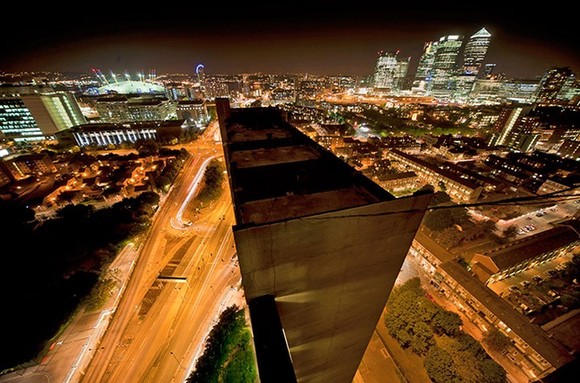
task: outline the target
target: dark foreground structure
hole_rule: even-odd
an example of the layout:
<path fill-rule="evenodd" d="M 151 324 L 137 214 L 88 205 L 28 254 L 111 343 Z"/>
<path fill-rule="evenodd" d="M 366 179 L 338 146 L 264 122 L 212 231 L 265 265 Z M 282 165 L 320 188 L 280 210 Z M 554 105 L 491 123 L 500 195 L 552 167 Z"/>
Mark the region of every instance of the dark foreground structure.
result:
<path fill-rule="evenodd" d="M 351 383 L 432 195 L 430 191 L 416 195 L 397 199 L 373 182 L 287 123 L 281 111 L 273 108 L 230 108 L 229 99 L 216 99 L 216 103 L 236 220 L 233 230 L 246 298 L 249 308 L 261 382 L 316 382 Z"/>

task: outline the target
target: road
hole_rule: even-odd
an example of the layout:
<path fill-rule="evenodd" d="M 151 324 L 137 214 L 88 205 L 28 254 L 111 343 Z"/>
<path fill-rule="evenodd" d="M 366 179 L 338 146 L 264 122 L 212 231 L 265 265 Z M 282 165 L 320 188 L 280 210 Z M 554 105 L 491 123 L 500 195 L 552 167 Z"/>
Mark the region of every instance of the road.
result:
<path fill-rule="evenodd" d="M 231 228 L 233 221 L 233 212 L 229 193 L 224 190 L 219 199 L 200 213 L 190 226 L 184 225 L 182 220 L 187 211 L 182 202 L 187 204 L 193 195 L 208 158 L 218 155 L 215 144 L 209 144 L 209 148 L 200 145 L 183 178 L 192 182 L 175 184 L 175 192 L 170 194 L 165 202 L 163 211 L 155 220 L 149 237 L 144 245 L 130 285 L 117 311 L 117 320 L 112 322 L 81 382 L 181 382 L 193 368 L 196 359 L 203 349 L 203 342 L 220 312 L 232 302 L 242 304 L 242 295 L 239 289 L 240 275 L 235 263 L 235 251 Z M 184 278 L 181 283 L 156 280 L 159 275 Z"/>
<path fill-rule="evenodd" d="M 40 364 L 0 377 L 0 382 L 34 383 L 41 382 L 181 382 L 193 368 L 196 359 L 202 352 L 205 339 L 222 310 L 231 304 L 244 305 L 231 227 L 234 221 L 230 194 L 226 188 L 217 200 L 194 216 L 188 207 L 190 201 L 195 194 L 208 159 L 222 156 L 221 144 L 213 140 L 218 124 L 213 123 L 202 137 L 187 148 L 193 155 L 185 165 L 169 193 L 163 197 L 148 234 L 128 245 L 110 266 L 109 273 L 117 282 L 117 287 L 105 307 L 97 312 L 83 312 L 77 315 L 53 345 Z M 176 277 L 175 281 L 160 280 L 159 275 Z M 191 225 L 183 224 L 191 220 Z"/>

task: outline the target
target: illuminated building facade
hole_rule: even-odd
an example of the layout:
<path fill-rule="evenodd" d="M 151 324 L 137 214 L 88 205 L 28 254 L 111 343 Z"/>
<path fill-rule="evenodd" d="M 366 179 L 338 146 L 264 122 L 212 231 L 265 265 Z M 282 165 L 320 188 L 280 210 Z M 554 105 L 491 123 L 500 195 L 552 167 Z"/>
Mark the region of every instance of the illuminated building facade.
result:
<path fill-rule="evenodd" d="M 287 122 L 281 110 L 270 108 L 230 108 L 228 99 L 217 99 L 216 103 L 236 220 L 233 230 L 245 294 L 249 308 L 261 382 L 350 383 L 353 379 L 432 194 L 428 192 L 397 199 L 366 177 L 315 143 Z"/>
<path fill-rule="evenodd" d="M 130 142 L 134 143 L 138 140 L 143 139 L 160 140 L 164 139 L 179 138 L 182 130 L 187 126 L 183 120 L 171 120 L 169 121 L 156 121 L 129 123 L 95 123 L 76 126 L 62 133 L 57 135 L 59 141 L 70 141 L 69 135 L 73 136 L 75 142 L 78 146 L 83 147 L 91 145 L 99 147 L 110 145 L 117 145 L 126 142 Z"/>
<path fill-rule="evenodd" d="M 57 170 L 50 157 L 46 154 L 38 154 L 35 153 L 31 154 L 18 154 L 6 156 L 2 160 L 6 166 L 5 169 L 9 171 L 12 177 L 17 180 L 25 178 L 29 176 L 38 176 L 48 174 L 55 173 Z"/>
<path fill-rule="evenodd" d="M 206 105 L 204 101 L 197 99 L 199 100 L 185 101 L 180 101 L 177 103 L 176 110 L 177 118 L 181 120 L 185 120 L 189 125 L 193 126 L 202 127 L 206 126 L 209 121 L 209 116 Z"/>
<path fill-rule="evenodd" d="M 414 86 L 420 88 L 418 89 L 424 90 L 427 88 L 427 84 L 432 80 L 433 72 L 433 67 L 435 52 L 437 48 L 438 42 L 429 42 L 425 43 L 423 53 L 420 57 L 416 72 Z"/>
<path fill-rule="evenodd" d="M 444 297 L 460 311 L 484 333 L 492 329 L 497 330 L 511 341 L 503 353 L 511 360 L 506 362 L 513 366 L 512 362 L 528 377 L 530 382 L 558 382 L 567 380 L 549 379 L 574 364 L 575 359 L 567 349 L 539 326 L 530 322 L 529 318 L 518 312 L 507 302 L 490 289 L 474 275 L 456 261 L 455 256 L 422 232 L 418 232 L 412 244 L 409 254 L 415 258 L 420 266 L 430 275 L 433 285 L 437 287 Z"/>
<path fill-rule="evenodd" d="M 13 140 L 17 142 L 32 141 L 39 141 L 45 139 L 44 135 L 31 113 L 24 103 L 21 98 L 0 98 L 0 129 L 7 139 Z"/>
<path fill-rule="evenodd" d="M 550 103 L 554 102 L 558 99 L 558 95 L 571 76 L 573 76 L 572 70 L 568 67 L 558 67 L 554 68 L 549 68 L 541 79 L 538 91 L 537 100 L 540 103 Z"/>
<path fill-rule="evenodd" d="M 522 124 L 522 120 L 526 115 L 530 111 L 531 107 L 515 107 L 513 108 L 507 108 L 501 111 L 494 128 L 496 132 L 492 136 L 490 140 L 490 146 L 507 146 L 514 147 L 514 142 L 518 141 L 519 135 L 525 133 L 525 132 L 521 130 Z"/>
<path fill-rule="evenodd" d="M 33 116 L 39 127 L 45 136 L 53 136 L 57 132 L 65 130 L 73 126 L 86 123 L 86 120 L 73 94 L 66 92 L 51 92 L 38 95 L 28 95 L 22 96 L 22 100 Z"/>
<path fill-rule="evenodd" d="M 96 98 L 95 108 L 98 113 L 100 122 L 109 123 L 119 123 L 133 121 L 150 121 L 171 119 L 176 117 L 176 107 L 177 103 L 164 97 L 146 96 L 136 97 L 125 95 L 109 95 Z"/>
<path fill-rule="evenodd" d="M 429 184 L 435 186 L 444 183 L 447 192 L 453 199 L 464 203 L 468 203 L 477 201 L 483 190 L 482 186 L 455 173 L 440 168 L 434 164 L 412 155 L 406 153 L 397 149 L 390 149 L 387 154 L 387 158 L 391 161 L 396 168 L 403 172 L 414 172 L 423 183 Z"/>
<path fill-rule="evenodd" d="M 378 55 L 374 73 L 374 89 L 381 89 L 390 90 L 394 89 L 395 83 L 395 76 L 398 60 L 397 56 L 398 52 L 394 54 L 380 51 Z"/>
<path fill-rule="evenodd" d="M 477 77 L 487 53 L 491 40 L 491 34 L 484 28 L 481 29 L 469 38 L 465 45 L 464 51 L 463 70 L 464 74 Z"/>
<path fill-rule="evenodd" d="M 429 85 L 428 89 L 429 93 L 435 96 L 448 97 L 452 95 L 456 88 L 455 79 L 458 69 L 458 62 L 462 46 L 463 37 L 458 35 L 448 35 L 440 38 L 434 55 L 433 68 L 433 78 Z"/>

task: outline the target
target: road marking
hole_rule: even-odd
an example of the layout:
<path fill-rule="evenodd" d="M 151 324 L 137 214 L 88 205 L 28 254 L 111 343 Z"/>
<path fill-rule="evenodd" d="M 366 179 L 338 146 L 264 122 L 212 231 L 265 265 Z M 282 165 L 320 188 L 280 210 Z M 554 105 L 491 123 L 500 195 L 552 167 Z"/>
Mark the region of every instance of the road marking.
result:
<path fill-rule="evenodd" d="M 388 360 L 390 359 L 390 355 L 387 353 L 385 348 L 384 347 L 380 349 L 381 353 L 384 357 L 384 358 Z"/>

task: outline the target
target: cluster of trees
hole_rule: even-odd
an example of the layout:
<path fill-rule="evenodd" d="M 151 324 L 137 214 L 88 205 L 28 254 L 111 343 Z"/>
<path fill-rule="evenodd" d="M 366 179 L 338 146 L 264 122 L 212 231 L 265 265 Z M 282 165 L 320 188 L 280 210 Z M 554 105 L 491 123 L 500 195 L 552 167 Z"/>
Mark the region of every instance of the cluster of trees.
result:
<path fill-rule="evenodd" d="M 1 298 L 5 306 L 10 309 L 10 315 L 6 315 L 0 333 L 5 348 L 11 351 L 0 360 L 0 371 L 34 359 L 40 353 L 46 342 L 52 338 L 67 321 L 98 284 L 102 268 L 112 260 L 124 242 L 147 229 L 159 202 L 159 196 L 152 192 L 145 192 L 134 198 L 127 198 L 108 208 L 98 210 L 86 205 L 69 205 L 59 210 L 56 217 L 41 223 L 34 220 L 34 213 L 30 208 L 9 203 L 0 205 L 0 232 L 14 244 L 11 250 L 5 249 L 0 260 L 0 265 L 4 273 L 0 283 Z M 102 282 L 106 287 L 111 282 Z M 93 298 L 98 301 L 98 296 Z"/>
<path fill-rule="evenodd" d="M 430 207 L 440 207 L 427 212 L 424 217 L 423 225 L 432 231 L 432 237 L 443 246 L 448 249 L 458 246 L 462 243 L 484 237 L 487 237 L 498 243 L 504 243 L 516 236 L 516 228 L 512 226 L 506 229 L 500 234 L 497 233 L 496 225 L 492 220 L 488 220 L 481 222 L 473 222 L 468 214 L 466 209 L 452 202 L 450 196 L 444 191 L 439 191 L 434 194 Z"/>
<path fill-rule="evenodd" d="M 155 177 L 154 182 L 158 191 L 167 191 L 169 187 L 173 182 L 179 173 L 190 154 L 187 150 L 183 148 L 179 150 L 174 150 L 163 148 L 161 148 L 159 155 L 175 156 L 174 160 L 167 162 L 165 167 L 159 175 Z"/>
<path fill-rule="evenodd" d="M 234 305 L 223 311 L 218 322 L 212 329 L 206 341 L 204 352 L 197 362 L 195 370 L 187 379 L 186 383 L 257 383 L 257 372 L 255 364 L 250 331 L 246 324 L 243 310 Z"/>
<path fill-rule="evenodd" d="M 424 118 L 420 123 L 428 124 L 429 128 L 419 126 L 419 123 L 406 118 L 400 118 L 398 109 L 387 109 L 380 111 L 369 109 L 362 113 L 366 122 L 376 131 L 386 135 L 407 135 L 417 137 L 421 137 L 428 133 L 437 136 L 448 134 L 460 134 L 463 136 L 470 136 L 477 132 L 469 127 L 467 123 L 458 123 L 462 119 L 459 115 L 451 116 L 451 120 L 435 119 L 430 117 L 427 113 Z"/>
<path fill-rule="evenodd" d="M 198 196 L 198 200 L 205 202 L 210 201 L 218 197 L 222 189 L 221 187 L 224 179 L 224 172 L 225 168 L 222 162 L 215 158 L 210 161 L 207 167 L 204 174 L 204 184 Z"/>
<path fill-rule="evenodd" d="M 419 355 L 424 356 L 424 366 L 431 380 L 435 383 L 506 383 L 506 373 L 500 365 L 493 361 L 479 343 L 461 330 L 462 321 L 457 314 L 443 309 L 427 298 L 425 291 L 421 288 L 419 278 L 413 278 L 401 286 L 394 289 L 388 301 L 385 322 L 390 333 L 402 346 Z"/>

